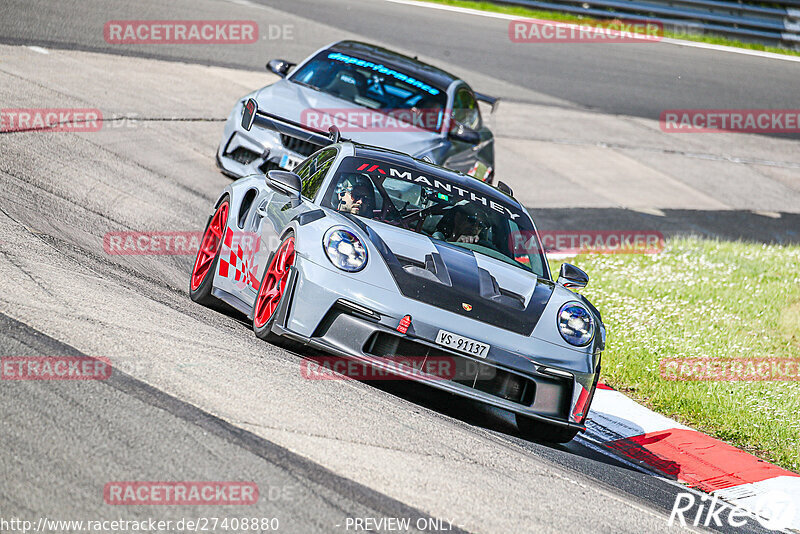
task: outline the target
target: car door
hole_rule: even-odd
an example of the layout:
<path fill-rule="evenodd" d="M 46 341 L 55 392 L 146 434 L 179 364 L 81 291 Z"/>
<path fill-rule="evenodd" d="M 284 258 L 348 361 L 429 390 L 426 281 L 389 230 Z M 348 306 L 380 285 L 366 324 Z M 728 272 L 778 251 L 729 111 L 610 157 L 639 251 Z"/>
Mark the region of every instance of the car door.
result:
<path fill-rule="evenodd" d="M 290 196 L 269 186 L 267 181 L 263 194 L 258 199 L 248 221 L 248 233 L 258 237 L 257 245 L 254 255 L 255 271 L 257 275 L 257 283 L 248 285 L 242 296 L 243 300 L 252 308 L 262 279 L 271 255 L 278 247 L 285 228 L 293 218 L 305 212 L 316 209 L 312 202 L 336 157 L 338 149 L 332 146 L 317 152 L 308 158 L 297 167 L 296 172 L 302 181 L 301 202 L 293 207 Z"/>
<path fill-rule="evenodd" d="M 494 164 L 493 149 L 493 137 L 491 132 L 483 123 L 479 107 L 472 90 L 467 86 L 463 84 L 455 90 L 450 118 L 450 131 L 448 135 L 450 148 L 445 156 L 444 166 L 456 170 L 469 174 L 483 180 L 488 177 Z M 465 133 L 476 132 L 476 142 L 467 141 L 457 134 L 458 129 Z"/>

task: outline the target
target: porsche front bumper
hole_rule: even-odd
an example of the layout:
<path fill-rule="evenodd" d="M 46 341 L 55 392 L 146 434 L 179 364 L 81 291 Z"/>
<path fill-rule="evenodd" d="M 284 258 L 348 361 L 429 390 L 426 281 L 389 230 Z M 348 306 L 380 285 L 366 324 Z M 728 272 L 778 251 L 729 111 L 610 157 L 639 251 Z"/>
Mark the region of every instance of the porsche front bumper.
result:
<path fill-rule="evenodd" d="M 441 321 L 443 314 L 453 315 L 448 313 L 390 291 L 359 282 L 353 277 L 335 284 L 330 283 L 332 271 L 298 255 L 272 328 L 273 332 L 329 354 L 363 363 L 405 379 L 413 380 L 457 395 L 554 425 L 584 430 L 585 417 L 574 418 L 577 400 L 588 393 L 590 398 L 596 384 L 597 373 L 572 370 L 563 376 L 548 374 L 548 366 L 538 363 L 535 355 L 525 355 L 493 342 L 487 358 L 483 359 L 456 352 L 435 343 L 437 330 L 463 330 L 465 319 L 454 314 L 450 321 Z M 444 378 L 396 365 L 395 357 L 417 358 L 422 360 L 447 358 L 460 371 L 455 375 Z M 405 335 L 397 331 L 398 322 L 405 315 L 412 315 L 412 327 Z"/>

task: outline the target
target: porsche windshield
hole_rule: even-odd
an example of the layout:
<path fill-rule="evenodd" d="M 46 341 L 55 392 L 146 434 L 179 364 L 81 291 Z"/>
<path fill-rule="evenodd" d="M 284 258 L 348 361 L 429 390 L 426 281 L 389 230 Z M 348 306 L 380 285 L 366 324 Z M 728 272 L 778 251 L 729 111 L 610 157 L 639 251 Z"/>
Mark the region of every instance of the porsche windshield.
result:
<path fill-rule="evenodd" d="M 407 74 L 386 66 L 337 52 L 324 51 L 313 58 L 290 77 L 290 81 L 334 96 L 393 117 L 398 120 L 425 130 L 439 132 L 442 127 L 447 98 L 445 91 L 432 86 Z"/>
<path fill-rule="evenodd" d="M 450 181 L 440 174 L 423 175 L 418 171 L 382 161 L 349 156 L 341 164 L 322 201 L 325 206 L 346 213 L 391 224 L 495 258 L 545 277 L 545 259 L 538 246 L 538 239 L 529 216 L 516 205 L 503 201 L 501 196 L 492 196 Z"/>

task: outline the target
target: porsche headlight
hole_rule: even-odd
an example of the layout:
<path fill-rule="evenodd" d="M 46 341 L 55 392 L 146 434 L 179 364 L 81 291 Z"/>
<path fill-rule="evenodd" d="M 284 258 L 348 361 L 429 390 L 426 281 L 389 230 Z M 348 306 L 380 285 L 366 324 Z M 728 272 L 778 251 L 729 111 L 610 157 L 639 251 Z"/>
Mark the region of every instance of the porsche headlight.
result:
<path fill-rule="evenodd" d="M 569 343 L 574 346 L 585 346 L 590 342 L 594 334 L 594 322 L 591 313 L 582 305 L 576 302 L 569 302 L 561 307 L 558 314 L 558 326 L 562 337 Z"/>
<path fill-rule="evenodd" d="M 350 272 L 355 272 L 361 270 L 366 265 L 367 259 L 367 250 L 356 236 L 350 231 L 342 227 L 333 227 L 326 232 L 323 241 L 323 245 L 328 258 L 337 268 Z"/>

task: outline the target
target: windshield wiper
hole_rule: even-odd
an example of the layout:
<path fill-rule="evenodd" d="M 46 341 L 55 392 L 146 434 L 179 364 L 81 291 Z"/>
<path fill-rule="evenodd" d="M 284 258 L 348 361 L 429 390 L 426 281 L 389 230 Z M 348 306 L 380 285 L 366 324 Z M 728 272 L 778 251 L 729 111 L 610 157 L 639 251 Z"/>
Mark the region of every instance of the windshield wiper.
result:
<path fill-rule="evenodd" d="M 322 90 L 318 87 L 308 83 L 291 79 L 290 81 L 293 83 L 312 89 L 313 90 L 320 91 Z"/>

